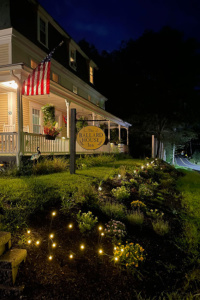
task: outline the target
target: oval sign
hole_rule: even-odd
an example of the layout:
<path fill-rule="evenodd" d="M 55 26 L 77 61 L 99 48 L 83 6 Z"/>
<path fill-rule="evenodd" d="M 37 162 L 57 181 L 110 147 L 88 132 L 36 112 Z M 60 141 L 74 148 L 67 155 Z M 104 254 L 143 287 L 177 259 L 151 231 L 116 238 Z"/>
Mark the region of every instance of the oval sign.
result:
<path fill-rule="evenodd" d="M 87 150 L 94 150 L 99 148 L 104 144 L 105 140 L 105 134 L 99 127 L 93 126 L 87 126 L 85 127 L 84 127 L 78 132 L 77 137 L 77 141 L 79 145 L 83 148 Z"/>

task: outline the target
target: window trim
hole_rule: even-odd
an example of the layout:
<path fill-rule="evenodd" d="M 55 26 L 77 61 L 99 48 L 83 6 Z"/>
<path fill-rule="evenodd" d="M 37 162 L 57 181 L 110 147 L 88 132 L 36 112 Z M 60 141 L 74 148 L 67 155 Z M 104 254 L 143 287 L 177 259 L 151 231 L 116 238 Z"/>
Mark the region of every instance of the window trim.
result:
<path fill-rule="evenodd" d="M 40 114 L 40 134 L 44 133 L 43 132 L 42 114 L 41 107 L 43 106 L 39 104 L 34 102 L 30 102 L 30 111 L 29 109 L 30 116 L 29 121 L 30 119 L 30 132 L 33 133 L 33 122 L 32 115 L 33 117 L 32 113 L 33 109 L 39 110 Z"/>
<path fill-rule="evenodd" d="M 76 71 L 77 67 L 77 62 L 76 57 L 77 51 L 71 44 L 69 47 L 69 66 Z M 73 50 L 74 52 L 74 59 L 71 54 Z"/>
<path fill-rule="evenodd" d="M 37 38 L 39 42 L 43 45 L 48 48 L 48 20 L 39 13 L 38 12 L 37 19 Z M 40 38 L 40 18 L 45 24 L 45 43 L 42 42 Z"/>
<path fill-rule="evenodd" d="M 89 82 L 92 84 L 94 84 L 94 67 L 90 65 L 89 66 Z"/>

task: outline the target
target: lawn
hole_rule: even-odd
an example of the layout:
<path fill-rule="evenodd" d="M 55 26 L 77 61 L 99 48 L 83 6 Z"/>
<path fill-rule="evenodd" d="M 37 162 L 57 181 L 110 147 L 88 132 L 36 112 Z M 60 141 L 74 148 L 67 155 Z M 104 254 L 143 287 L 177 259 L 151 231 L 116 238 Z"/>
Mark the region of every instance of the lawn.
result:
<path fill-rule="evenodd" d="M 10 230 L 13 235 L 14 247 L 27 248 L 28 256 L 25 265 L 19 270 L 16 285 L 26 285 L 20 299 L 154 299 L 197 299 L 200 291 L 199 278 L 200 278 L 198 252 L 199 248 L 199 209 L 198 198 L 200 175 L 196 173 L 181 172 L 161 161 L 125 159 L 103 162 L 96 164 L 83 159 L 79 164 L 80 168 L 71 176 L 68 171 L 48 175 L 24 176 L 17 178 L 0 178 L 1 222 L 2 230 Z M 26 233 L 29 228 L 31 233 Z M 54 237 L 48 237 L 54 233 Z"/>

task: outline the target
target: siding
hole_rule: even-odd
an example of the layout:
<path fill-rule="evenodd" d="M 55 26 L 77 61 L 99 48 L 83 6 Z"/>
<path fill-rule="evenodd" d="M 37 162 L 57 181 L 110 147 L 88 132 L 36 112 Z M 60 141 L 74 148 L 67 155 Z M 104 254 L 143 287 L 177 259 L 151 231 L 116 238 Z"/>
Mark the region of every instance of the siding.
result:
<path fill-rule="evenodd" d="M 3 130 L 3 126 L 4 124 L 8 124 L 8 99 L 7 94 L 0 94 L 0 132 L 4 131 Z"/>
<path fill-rule="evenodd" d="M 0 65 L 10 64 L 9 63 L 9 44 L 0 44 Z"/>
<path fill-rule="evenodd" d="M 25 126 L 29 125 L 29 129 L 30 128 L 29 119 L 29 100 L 24 98 L 22 98 L 23 100 L 22 99 L 23 105 L 23 125 Z"/>

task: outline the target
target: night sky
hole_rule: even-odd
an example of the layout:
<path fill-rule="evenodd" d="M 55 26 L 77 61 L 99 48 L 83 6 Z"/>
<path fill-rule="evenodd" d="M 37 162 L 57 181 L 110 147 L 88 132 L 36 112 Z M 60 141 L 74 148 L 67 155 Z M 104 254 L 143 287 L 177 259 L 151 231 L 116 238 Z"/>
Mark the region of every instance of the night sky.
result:
<path fill-rule="evenodd" d="M 200 0 L 120 0 L 92 0 L 37 0 L 47 11 L 65 30 L 76 42 L 84 38 L 85 40 L 94 45 L 100 51 L 105 50 L 109 52 L 118 49 L 122 40 L 136 39 L 142 35 L 145 30 L 159 31 L 162 27 L 166 25 L 179 30 L 183 32 L 186 38 L 193 37 L 200 41 Z"/>

